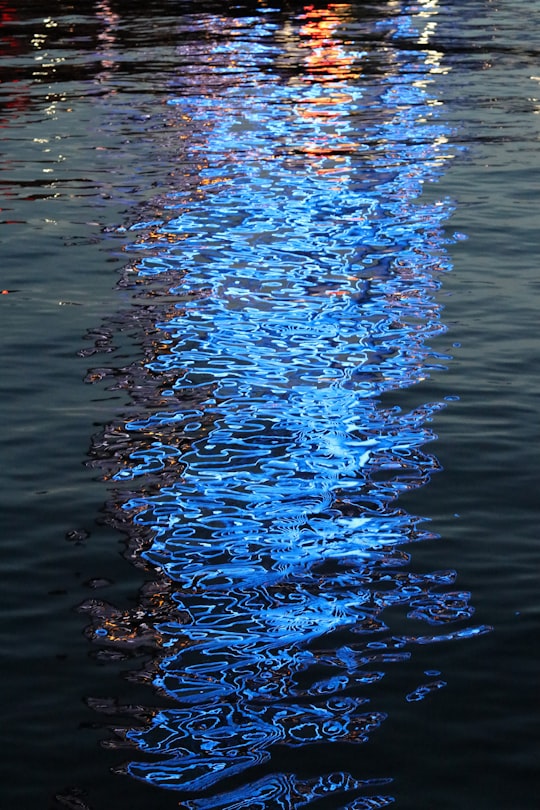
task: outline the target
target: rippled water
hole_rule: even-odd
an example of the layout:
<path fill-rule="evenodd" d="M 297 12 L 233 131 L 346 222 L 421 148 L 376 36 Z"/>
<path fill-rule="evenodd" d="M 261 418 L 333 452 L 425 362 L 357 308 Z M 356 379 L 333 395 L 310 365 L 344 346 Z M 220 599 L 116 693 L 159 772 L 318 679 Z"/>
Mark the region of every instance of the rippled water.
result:
<path fill-rule="evenodd" d="M 333 808 L 499 806 L 533 807 L 533 741 L 526 723 L 520 727 L 521 755 L 507 743 L 534 690 L 531 670 L 501 652 L 534 626 L 533 548 L 527 534 L 535 523 L 526 419 L 508 420 L 508 408 L 526 414 L 530 402 L 500 394 L 515 366 L 515 342 L 532 362 L 533 284 L 518 296 L 505 282 L 521 236 L 519 279 L 528 279 L 534 238 L 527 176 L 538 139 L 533 61 L 539 51 L 533 27 L 517 49 L 509 9 L 474 4 L 463 10 L 428 2 L 229 9 L 155 3 L 144 12 L 100 1 L 75 14 L 60 5 L 39 18 L 3 5 L 7 139 L 17 159 L 5 162 L 6 248 L 13 274 L 6 282 L 7 334 L 33 381 L 20 386 L 20 365 L 7 380 L 20 395 L 5 410 L 15 427 L 7 454 L 26 473 L 10 525 L 22 536 L 48 524 L 52 537 L 42 553 L 16 550 L 10 609 L 17 623 L 27 615 L 28 656 L 12 655 L 17 710 L 7 719 L 29 737 L 53 728 L 57 747 L 73 744 L 82 759 L 42 777 L 25 738 L 17 766 L 36 771 L 36 789 L 14 786 L 13 797 L 31 807 L 45 789 L 54 807 L 169 806 L 192 808 Z M 75 659 L 54 692 L 59 664 L 45 666 L 44 692 L 67 708 L 72 730 L 61 729 L 35 697 L 26 722 L 23 695 L 35 693 L 35 675 L 16 680 L 25 662 L 54 657 Z M 21 599 L 21 585 L 37 567 L 49 595 L 62 597 L 63 611 L 46 611 L 52 642 L 35 641 L 44 593 Z M 91 388 L 64 383 L 52 405 L 45 383 L 84 363 Z M 474 783 L 496 765 L 502 775 L 486 795 Z M 517 438 L 519 453 L 513 497 L 503 504 Z M 508 525 L 518 527 L 513 556 L 497 533 Z M 522 688 L 519 710 L 506 690 L 509 674 Z M 37 390 L 40 415 L 31 429 L 26 415 Z M 35 338 L 38 315 L 47 322 L 45 350 Z M 127 563 L 116 554 L 116 529 L 124 535 Z M 94 431 L 86 469 L 73 471 Z M 49 276 L 37 277 L 36 250 L 42 254 Z M 501 199 L 512 188 L 514 222 Z M 31 463 L 36 444 L 49 462 Z M 515 82 L 526 77 L 530 86 L 518 97 Z M 104 517 L 90 528 L 102 497 Z M 87 329 L 84 347 L 68 351 Z M 497 551 L 481 542 L 492 533 Z M 488 294 L 499 289 L 504 308 Z"/>
<path fill-rule="evenodd" d="M 398 494 L 428 481 L 438 462 L 421 448 L 432 436 L 425 424 L 441 403 L 427 403 L 407 412 L 379 404 L 379 394 L 420 380 L 441 363 L 428 341 L 443 328 L 434 294 L 448 265 L 441 224 L 450 207 L 446 200 L 423 206 L 416 200 L 423 183 L 441 172 L 449 151 L 447 129 L 437 122 L 435 101 L 426 86 L 439 61 L 415 49 L 377 50 L 373 58 L 360 46 L 362 33 L 384 26 L 386 37 L 421 38 L 426 21 L 405 12 L 391 23 L 357 22 L 347 7 L 307 11 L 292 18 L 280 44 L 281 24 L 250 17 L 236 22 L 235 35 L 223 42 L 223 20 L 209 15 L 204 21 L 208 44 L 184 47 L 198 75 L 205 66 L 209 88 L 195 93 L 191 80 L 176 79 L 170 120 L 195 121 L 202 134 L 193 143 L 187 138 L 185 159 L 199 166 L 200 194 L 170 194 L 163 204 L 167 216 L 131 225 L 139 237 L 127 249 L 134 258 L 128 269 L 157 294 L 159 315 L 148 324 L 154 333 L 144 372 L 156 378 L 160 400 L 154 413 L 122 424 L 121 465 L 112 480 L 152 480 L 121 503 L 134 525 L 151 530 L 151 539 L 141 556 L 174 582 L 167 614 L 148 628 L 164 652 L 152 683 L 177 701 L 178 707 L 156 713 L 149 729 L 126 734 L 142 751 L 166 757 L 156 762 L 133 761 L 127 771 L 159 786 L 201 791 L 245 770 L 271 761 L 271 748 L 281 745 L 301 750 L 293 773 L 267 776 L 210 802 L 210 806 L 250 806 L 287 802 L 310 744 L 363 744 L 388 716 L 373 687 L 391 667 L 409 661 L 416 645 L 486 632 L 483 625 L 462 625 L 472 614 L 468 593 L 452 589 L 455 571 L 410 571 L 408 545 L 429 536 L 416 517 L 395 506 Z M 365 782 L 342 772 L 308 783 L 302 804 L 334 790 L 360 789 Z M 117 621 L 91 604 L 96 638 L 118 638 Z M 446 683 L 431 670 L 402 699 L 416 702 Z M 394 798 L 383 794 L 376 803 L 385 806 Z M 160 309 L 159 293 L 173 299 Z M 363 61 L 375 76 L 364 77 Z M 289 66 L 297 76 L 282 76 Z"/>

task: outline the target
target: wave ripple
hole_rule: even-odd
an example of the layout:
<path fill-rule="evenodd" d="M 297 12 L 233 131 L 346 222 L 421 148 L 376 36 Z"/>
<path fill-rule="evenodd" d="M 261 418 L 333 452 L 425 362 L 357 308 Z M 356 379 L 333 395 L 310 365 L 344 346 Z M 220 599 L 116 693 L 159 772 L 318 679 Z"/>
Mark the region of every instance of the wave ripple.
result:
<path fill-rule="evenodd" d="M 279 748 L 300 749 L 304 758 L 313 747 L 365 743 L 387 717 L 369 697 L 390 666 L 410 661 L 416 645 L 477 635 L 487 628 L 466 626 L 438 635 L 403 632 L 407 622 L 439 628 L 472 617 L 469 593 L 445 590 L 455 581 L 455 571 L 410 572 L 409 545 L 434 536 L 394 502 L 402 493 L 427 483 L 440 464 L 423 446 L 435 437 L 426 425 L 443 403 L 427 403 L 409 412 L 381 404 L 381 394 L 420 382 L 447 359 L 433 352 L 429 341 L 444 330 L 436 292 L 450 264 L 443 229 L 450 202 L 421 203 L 422 183 L 436 179 L 451 156 L 448 130 L 436 119 L 437 101 L 427 92 L 443 56 L 430 49 L 390 46 L 392 35 L 422 43 L 429 11 L 403 7 L 380 49 L 364 50 L 352 6 L 341 4 L 295 16 L 282 28 L 265 18 L 242 22 L 237 37 L 223 42 L 220 18 L 207 19 L 211 80 L 199 93 L 187 80 L 169 102 L 170 122 L 192 120 L 194 134 L 181 159 L 199 171 L 199 187 L 167 196 L 159 216 L 133 225 L 130 272 L 156 296 L 148 326 L 148 358 L 137 374 L 159 389 L 159 406 L 125 422 L 112 454 L 117 463 L 112 479 L 135 486 L 121 504 L 124 522 L 150 537 L 140 556 L 170 584 L 167 600 L 149 631 L 160 651 L 152 682 L 179 707 L 157 710 L 144 728 L 128 730 L 126 738 L 151 760 L 130 762 L 128 773 L 162 787 L 199 793 L 256 766 L 256 780 L 225 793 L 186 801 L 186 808 L 293 808 L 326 796 L 346 794 L 344 810 L 386 807 L 392 796 L 358 794 L 381 782 L 355 779 L 344 771 L 306 780 L 292 773 L 302 760 L 291 754 L 291 773 L 265 773 Z M 94 637 L 113 636 L 115 617 L 94 609 Z M 437 678 L 402 696 L 415 703 L 445 685 Z M 234 68 L 241 52 L 242 72 Z"/>

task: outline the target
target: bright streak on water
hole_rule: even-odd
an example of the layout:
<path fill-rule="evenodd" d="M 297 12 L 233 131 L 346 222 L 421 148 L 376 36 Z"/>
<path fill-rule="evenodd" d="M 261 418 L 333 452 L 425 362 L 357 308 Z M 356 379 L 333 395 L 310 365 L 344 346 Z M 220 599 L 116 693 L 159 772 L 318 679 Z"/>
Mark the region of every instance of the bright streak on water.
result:
<path fill-rule="evenodd" d="M 209 16 L 203 21 L 213 47 L 205 52 L 206 76 L 183 75 L 169 101 L 172 122 L 188 121 L 193 136 L 180 143 L 179 164 L 198 167 L 198 189 L 167 196 L 160 216 L 134 225 L 130 253 L 138 279 L 166 292 L 169 303 L 154 326 L 156 337 L 145 373 L 161 381 L 162 407 L 124 424 L 131 448 L 113 478 L 135 486 L 123 504 L 126 519 L 152 536 L 141 556 L 171 582 L 172 609 L 151 628 L 163 651 L 152 682 L 179 705 L 155 712 L 148 729 L 128 731 L 127 738 L 143 753 L 128 765 L 129 774 L 161 787 L 198 792 L 271 759 L 272 749 L 365 743 L 388 716 L 373 690 L 391 665 L 410 660 L 417 645 L 475 636 L 488 629 L 463 622 L 473 615 L 468 592 L 450 590 L 456 573 L 449 570 L 417 574 L 409 570 L 410 544 L 432 537 L 420 519 L 395 504 L 400 494 L 426 483 L 440 465 L 423 447 L 435 437 L 427 424 L 444 403 L 431 401 L 409 412 L 382 404 L 381 395 L 422 381 L 449 360 L 434 353 L 429 342 L 445 329 L 436 293 L 450 265 L 443 228 L 451 202 L 422 203 L 422 184 L 436 180 L 455 150 L 432 93 L 433 76 L 441 71 L 440 54 L 428 47 L 436 20 L 436 3 L 419 3 L 378 25 L 388 36 L 377 54 L 355 49 L 360 27 L 347 3 L 302 13 L 281 28 L 267 16 L 244 18 L 222 39 L 224 20 Z M 362 780 L 342 771 L 304 780 L 294 773 L 258 773 L 255 781 L 210 797 L 189 799 L 185 808 L 297 808 L 323 796 L 343 794 L 343 810 L 384 807 L 394 799 L 372 791 L 382 780 Z M 446 684 L 433 676 L 402 699 L 417 702 Z M 114 634 L 114 621 L 97 619 L 94 632 Z M 135 488 L 149 476 L 157 477 L 159 486 Z"/>

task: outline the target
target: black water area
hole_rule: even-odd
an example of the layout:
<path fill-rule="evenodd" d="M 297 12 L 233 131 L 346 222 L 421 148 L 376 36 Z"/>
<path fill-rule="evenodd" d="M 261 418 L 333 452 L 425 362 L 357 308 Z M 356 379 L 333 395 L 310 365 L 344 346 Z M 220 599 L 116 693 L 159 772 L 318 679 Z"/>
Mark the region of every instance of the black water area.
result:
<path fill-rule="evenodd" d="M 537 810 L 539 793 L 538 400 L 538 218 L 536 206 L 540 126 L 540 2 L 397 0 L 362 3 L 199 3 L 170 1 L 0 2 L 0 329 L 3 359 L 2 394 L 1 806 L 23 810 L 261 809 Z"/>

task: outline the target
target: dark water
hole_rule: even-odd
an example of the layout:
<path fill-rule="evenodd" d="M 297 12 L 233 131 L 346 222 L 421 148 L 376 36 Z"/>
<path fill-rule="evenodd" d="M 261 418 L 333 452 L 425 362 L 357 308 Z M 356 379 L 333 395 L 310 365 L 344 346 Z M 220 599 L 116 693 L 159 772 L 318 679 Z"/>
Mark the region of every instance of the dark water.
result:
<path fill-rule="evenodd" d="M 538 789 L 536 469 L 537 247 L 534 174 L 538 160 L 538 4 L 406 2 L 269 6 L 175 3 L 1 4 L 2 217 L 3 463 L 2 781 L 6 807 L 355 808 L 537 808 Z"/>

